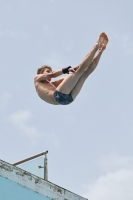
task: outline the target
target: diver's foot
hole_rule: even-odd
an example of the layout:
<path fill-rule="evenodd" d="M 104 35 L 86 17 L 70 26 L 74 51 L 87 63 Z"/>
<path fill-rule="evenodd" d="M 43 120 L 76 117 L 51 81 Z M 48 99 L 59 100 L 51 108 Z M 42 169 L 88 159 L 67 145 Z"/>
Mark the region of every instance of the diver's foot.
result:
<path fill-rule="evenodd" d="M 98 49 L 103 49 L 104 50 L 105 49 L 108 42 L 108 38 L 106 34 L 103 32 L 99 35 L 99 37 L 96 43 L 97 43 Z"/>
<path fill-rule="evenodd" d="M 104 50 L 105 50 L 108 42 L 109 41 L 107 35 L 105 34 L 102 44 L 102 47 L 100 47 Z"/>

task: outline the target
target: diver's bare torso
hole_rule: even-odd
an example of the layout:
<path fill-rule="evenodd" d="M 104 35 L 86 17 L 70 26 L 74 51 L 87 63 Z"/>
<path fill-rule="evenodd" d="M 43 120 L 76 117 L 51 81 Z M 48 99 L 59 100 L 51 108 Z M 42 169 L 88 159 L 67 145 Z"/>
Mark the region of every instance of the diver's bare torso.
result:
<path fill-rule="evenodd" d="M 34 82 L 37 94 L 38 94 L 41 99 L 51 104 L 58 105 L 58 104 L 55 100 L 53 94 L 54 90 L 56 90 L 56 89 L 55 85 L 51 82 L 47 81 L 37 82 L 39 81 L 34 80 Z"/>

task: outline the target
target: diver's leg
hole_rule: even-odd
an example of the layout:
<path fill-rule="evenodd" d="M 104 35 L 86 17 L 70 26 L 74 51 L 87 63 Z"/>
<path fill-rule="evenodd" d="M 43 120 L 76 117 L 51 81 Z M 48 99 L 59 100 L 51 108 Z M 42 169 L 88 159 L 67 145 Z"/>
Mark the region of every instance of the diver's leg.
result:
<path fill-rule="evenodd" d="M 92 58 L 93 59 L 95 54 L 98 49 L 98 45 L 97 43 L 87 55 L 84 59 L 79 66 L 79 67 L 76 71 L 76 72 L 70 75 L 66 76 L 59 86 L 55 89 L 58 91 L 62 93 L 69 94 L 73 88 L 74 88 L 77 83 L 79 79 L 82 75 L 84 72 L 84 71 L 87 67 L 92 62 Z"/>
<path fill-rule="evenodd" d="M 98 50 L 97 54 L 92 61 L 92 62 L 84 72 L 85 76 L 86 76 L 86 78 L 94 71 L 98 64 L 102 54 L 104 50 L 104 48 L 103 50 L 102 48 Z"/>
<path fill-rule="evenodd" d="M 108 38 L 109 37 L 105 36 L 103 42 L 103 46 L 100 48 L 99 49 L 96 55 L 92 61 L 90 65 L 91 66 L 87 66 L 89 67 L 84 71 L 86 76 L 86 78 L 94 71 L 98 64 L 101 56 L 103 52 L 106 48 L 106 46 L 108 42 Z"/>
<path fill-rule="evenodd" d="M 78 81 L 76 85 L 72 90 L 71 92 L 71 96 L 72 96 L 74 100 L 76 97 L 79 93 L 81 89 L 85 82 L 85 81 L 90 74 L 94 71 L 98 64 L 103 51 L 103 49 L 99 49 L 98 53 L 97 54 L 90 65 L 84 72 L 83 74 Z"/>
<path fill-rule="evenodd" d="M 85 70 L 91 63 L 94 57 L 96 52 L 97 52 L 98 48 L 102 47 L 104 38 L 105 34 L 106 35 L 105 33 L 101 33 L 99 37 L 97 42 L 89 53 L 88 53 L 79 66 L 79 67 L 76 72 L 66 77 L 56 89 L 58 91 L 62 93 L 69 94 L 76 85 L 80 78 L 83 74 Z"/>

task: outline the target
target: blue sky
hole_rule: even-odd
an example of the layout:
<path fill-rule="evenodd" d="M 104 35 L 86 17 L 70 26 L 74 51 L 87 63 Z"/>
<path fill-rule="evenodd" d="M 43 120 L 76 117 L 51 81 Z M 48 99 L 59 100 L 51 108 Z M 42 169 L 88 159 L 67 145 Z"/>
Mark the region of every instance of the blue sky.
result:
<path fill-rule="evenodd" d="M 132 145 L 133 137 L 133 98 L 132 87 L 133 83 L 132 79 L 133 69 L 132 65 L 133 49 L 133 31 L 132 24 L 133 14 L 132 10 L 133 4 L 131 0 L 123 1 L 117 0 L 107 1 L 85 0 L 81 1 L 53 0 L 28 0 L 8 1 L 0 0 L 0 83 L 1 87 L 0 94 L 0 116 L 1 120 L 0 125 L 1 129 L 0 134 L 0 150 L 1 154 L 0 158 L 8 162 L 13 163 L 27 157 L 49 149 L 48 160 L 49 158 L 49 180 L 54 183 L 66 188 L 91 200 L 118 199 L 125 200 L 125 197 L 129 200 L 133 198 L 133 194 L 132 190 L 133 184 L 133 149 Z M 77 66 L 88 52 L 94 44 L 100 32 L 105 31 L 109 38 L 109 43 L 107 48 L 100 60 L 98 67 L 86 82 L 81 92 L 77 98 L 71 105 L 65 106 L 52 106 L 42 101 L 37 95 L 34 88 L 33 79 L 36 74 L 37 68 L 44 64 L 52 65 L 53 70 L 62 68 L 66 66 Z"/>

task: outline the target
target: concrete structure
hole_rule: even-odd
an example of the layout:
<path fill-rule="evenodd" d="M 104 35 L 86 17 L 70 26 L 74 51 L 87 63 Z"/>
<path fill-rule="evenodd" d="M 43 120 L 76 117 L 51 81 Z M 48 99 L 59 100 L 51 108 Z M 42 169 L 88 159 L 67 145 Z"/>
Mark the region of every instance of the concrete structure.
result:
<path fill-rule="evenodd" d="M 69 191 L 50 182 L 36 176 L 13 165 L 0 160 L 0 200 L 51 200 L 86 200 L 86 199 Z"/>

